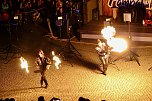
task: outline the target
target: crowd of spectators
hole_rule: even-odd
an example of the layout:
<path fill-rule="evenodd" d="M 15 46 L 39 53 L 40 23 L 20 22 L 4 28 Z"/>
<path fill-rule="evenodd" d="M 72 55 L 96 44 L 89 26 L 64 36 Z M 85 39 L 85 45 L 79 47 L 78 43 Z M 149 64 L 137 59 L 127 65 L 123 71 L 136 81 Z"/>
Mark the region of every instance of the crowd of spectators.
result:
<path fill-rule="evenodd" d="M 61 16 L 63 17 L 63 20 L 67 20 L 65 15 L 72 16 L 75 14 L 76 15 L 78 7 L 78 2 L 72 2 L 72 0 L 0 0 L 0 19 L 3 20 L 14 19 L 15 15 L 22 24 L 28 21 L 40 21 L 47 25 L 48 25 L 47 19 L 50 19 L 50 24 L 53 32 L 55 33 L 56 27 L 56 21 L 60 15 Z M 76 25 L 77 23 L 74 22 Z M 72 20 L 70 21 L 73 22 Z M 75 18 L 76 20 L 76 17 Z"/>
<path fill-rule="evenodd" d="M 15 101 L 15 98 L 6 98 L 3 100 L 4 99 L 0 99 L 0 101 Z"/>
<path fill-rule="evenodd" d="M 79 97 L 78 101 L 90 101 L 90 99 L 82 97 Z M 15 99 L 13 98 L 9 98 L 11 99 L 7 98 L 3 100 L 1 98 L 0 101 L 15 101 Z M 45 96 L 39 96 L 38 99 L 38 101 L 46 101 L 44 97 Z M 61 99 L 54 97 L 49 100 L 51 101 L 61 101 Z M 101 100 L 104 101 L 106 100 Z"/>
<path fill-rule="evenodd" d="M 28 13 L 29 11 L 33 11 L 37 9 L 41 9 L 39 8 L 43 7 L 43 1 L 41 0 L 1 0 L 0 3 L 0 13 L 1 19 L 7 19 L 12 17 L 16 15 L 17 14 Z"/>

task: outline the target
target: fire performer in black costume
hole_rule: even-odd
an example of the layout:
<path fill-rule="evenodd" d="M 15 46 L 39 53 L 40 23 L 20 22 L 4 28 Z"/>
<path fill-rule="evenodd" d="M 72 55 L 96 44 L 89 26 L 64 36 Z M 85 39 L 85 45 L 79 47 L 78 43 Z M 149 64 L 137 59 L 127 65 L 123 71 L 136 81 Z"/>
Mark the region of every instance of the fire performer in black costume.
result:
<path fill-rule="evenodd" d="M 41 76 L 41 81 L 40 79 L 41 87 L 43 86 L 43 81 L 45 84 L 45 88 L 49 87 L 48 86 L 48 83 L 45 75 L 46 71 L 47 70 L 49 65 L 51 65 L 51 62 L 49 58 L 45 56 L 43 51 L 41 49 L 38 54 L 38 57 L 36 61 L 37 67 L 38 65 L 40 70 Z"/>

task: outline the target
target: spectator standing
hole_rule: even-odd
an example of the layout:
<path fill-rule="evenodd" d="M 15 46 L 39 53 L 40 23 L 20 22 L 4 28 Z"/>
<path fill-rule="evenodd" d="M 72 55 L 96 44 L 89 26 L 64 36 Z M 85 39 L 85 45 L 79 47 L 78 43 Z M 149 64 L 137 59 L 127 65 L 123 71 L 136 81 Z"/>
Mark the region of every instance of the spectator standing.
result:
<path fill-rule="evenodd" d="M 62 2 L 59 0 L 57 0 L 56 5 L 56 11 L 60 11 L 60 10 L 63 6 Z"/>
<path fill-rule="evenodd" d="M 55 10 L 55 2 L 50 0 L 47 0 L 46 4 L 45 2 L 46 12 L 46 18 L 48 26 L 49 31 L 48 35 L 49 33 L 50 37 L 55 39 L 58 38 L 54 35 L 56 35 L 56 25 L 55 20 L 56 22 L 55 12 L 56 8 Z"/>
<path fill-rule="evenodd" d="M 8 11 L 9 9 L 9 5 L 7 1 L 8 0 L 4 0 L 1 6 L 2 6 L 2 10 L 4 11 Z"/>
<path fill-rule="evenodd" d="M 44 1 L 40 0 L 37 1 L 38 9 L 44 7 Z"/>
<path fill-rule="evenodd" d="M 35 10 L 38 9 L 38 2 L 35 0 L 33 0 L 31 4 L 31 8 Z"/>
<path fill-rule="evenodd" d="M 38 99 L 38 101 L 45 101 L 44 96 L 39 96 Z"/>
<path fill-rule="evenodd" d="M 13 3 L 13 12 L 18 12 L 16 11 L 20 10 L 20 5 L 21 1 L 19 0 L 15 0 L 11 3 Z"/>
<path fill-rule="evenodd" d="M 4 0 L 1 5 L 2 9 L 2 17 L 4 20 L 8 20 L 9 18 L 9 5 L 7 1 L 8 0 Z"/>
<path fill-rule="evenodd" d="M 9 15 L 12 16 L 13 16 L 13 4 L 12 0 L 9 0 L 8 5 L 9 3 Z"/>
<path fill-rule="evenodd" d="M 22 12 L 25 12 L 26 5 L 26 1 L 24 0 L 22 0 L 20 3 L 20 8 Z"/>

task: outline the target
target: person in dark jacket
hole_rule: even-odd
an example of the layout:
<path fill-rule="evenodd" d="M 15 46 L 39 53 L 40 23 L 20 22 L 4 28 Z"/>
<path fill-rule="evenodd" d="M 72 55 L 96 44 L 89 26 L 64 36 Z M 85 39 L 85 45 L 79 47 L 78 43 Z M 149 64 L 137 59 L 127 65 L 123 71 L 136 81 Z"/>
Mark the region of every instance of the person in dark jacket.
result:
<path fill-rule="evenodd" d="M 45 75 L 46 71 L 48 68 L 47 69 L 48 65 L 51 65 L 51 62 L 49 58 L 45 56 L 43 51 L 41 50 L 39 50 L 38 55 L 38 59 L 37 57 L 36 63 L 39 67 L 41 75 L 41 81 L 40 79 L 41 87 L 43 86 L 43 81 L 45 84 L 45 88 L 49 87 L 48 86 L 48 83 Z"/>

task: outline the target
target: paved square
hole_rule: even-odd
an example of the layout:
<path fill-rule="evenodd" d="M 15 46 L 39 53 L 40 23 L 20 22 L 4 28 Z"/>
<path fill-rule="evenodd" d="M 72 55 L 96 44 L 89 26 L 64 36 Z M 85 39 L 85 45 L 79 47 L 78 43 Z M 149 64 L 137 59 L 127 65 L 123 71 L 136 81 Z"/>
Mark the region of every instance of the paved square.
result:
<path fill-rule="evenodd" d="M 49 85 L 47 89 L 43 88 L 40 88 L 40 73 L 34 73 L 35 67 L 35 59 L 36 53 L 32 53 L 32 54 L 28 52 L 21 55 L 28 61 L 30 73 L 28 74 L 20 67 L 20 63 L 19 58 L 12 59 L 11 61 L 4 65 L 4 60 L 1 59 L 0 68 L 0 94 L 0 98 L 10 98 L 12 97 L 16 99 L 16 101 L 37 101 L 39 96 L 43 96 L 48 101 L 53 97 L 57 97 L 61 99 L 61 101 L 77 101 L 80 96 L 88 98 L 92 101 L 99 101 L 103 100 L 112 101 L 148 101 L 152 100 L 152 71 L 147 71 L 152 65 L 152 47 L 135 47 L 136 52 L 140 55 L 139 59 L 141 66 L 140 66 L 134 61 L 128 61 L 128 57 L 122 58 L 115 62 L 116 66 L 110 64 L 108 68 L 106 76 L 102 75 L 98 69 L 100 62 L 95 50 L 96 45 L 91 44 L 77 43 L 73 43 L 76 49 L 81 53 L 82 57 L 79 59 L 76 58 L 76 56 L 72 56 L 67 59 L 67 61 L 62 60 L 62 64 L 59 70 L 56 69 L 54 65 L 48 70 L 46 75 Z"/>

